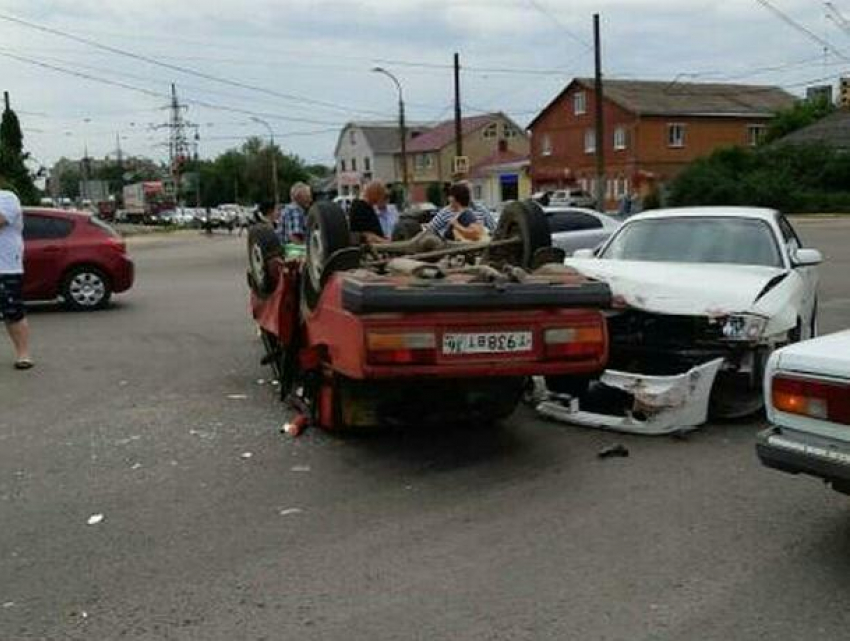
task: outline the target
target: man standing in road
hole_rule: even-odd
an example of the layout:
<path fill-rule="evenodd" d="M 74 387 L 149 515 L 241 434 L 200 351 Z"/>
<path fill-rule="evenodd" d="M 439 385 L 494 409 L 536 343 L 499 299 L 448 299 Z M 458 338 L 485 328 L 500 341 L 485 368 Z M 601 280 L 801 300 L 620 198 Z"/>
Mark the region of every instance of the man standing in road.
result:
<path fill-rule="evenodd" d="M 0 189 L 0 316 L 12 341 L 16 356 L 15 369 L 24 370 L 34 367 L 29 352 L 29 331 L 22 298 L 23 282 L 23 215 L 19 200 L 14 193 Z"/>
<path fill-rule="evenodd" d="M 295 243 L 300 244 L 305 243 L 306 233 L 306 224 L 307 212 L 312 202 L 312 196 L 310 186 L 302 182 L 296 182 L 290 189 L 291 202 L 284 207 L 281 216 L 279 235 L 283 244 Z"/>

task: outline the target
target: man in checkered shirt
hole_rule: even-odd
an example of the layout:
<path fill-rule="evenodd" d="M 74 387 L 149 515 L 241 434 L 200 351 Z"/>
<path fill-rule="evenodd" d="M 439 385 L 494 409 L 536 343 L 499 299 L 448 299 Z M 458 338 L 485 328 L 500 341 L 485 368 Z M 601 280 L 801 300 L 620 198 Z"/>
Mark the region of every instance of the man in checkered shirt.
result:
<path fill-rule="evenodd" d="M 309 186 L 302 182 L 297 182 L 290 189 L 291 202 L 286 205 L 282 210 L 278 234 L 283 244 L 294 243 L 304 243 L 306 236 L 306 224 L 307 212 L 312 202 L 312 194 Z"/>

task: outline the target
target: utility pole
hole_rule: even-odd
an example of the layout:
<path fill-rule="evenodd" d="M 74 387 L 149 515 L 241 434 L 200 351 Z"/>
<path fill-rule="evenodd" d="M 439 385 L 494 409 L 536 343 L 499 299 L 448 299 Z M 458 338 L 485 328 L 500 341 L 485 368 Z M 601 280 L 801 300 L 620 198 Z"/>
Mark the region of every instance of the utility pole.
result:
<path fill-rule="evenodd" d="M 455 156 L 459 157 L 463 155 L 461 110 L 460 87 L 460 72 L 459 53 L 454 53 L 454 97 L 455 143 Z"/>
<path fill-rule="evenodd" d="M 269 143 L 269 148 L 271 156 L 271 162 L 272 184 L 275 207 L 277 208 L 280 203 L 280 197 L 278 171 L 276 151 L 273 128 L 267 121 L 255 116 L 251 116 L 251 120 L 260 124 L 266 127 L 269 133 L 270 142 Z"/>
<path fill-rule="evenodd" d="M 167 108 L 171 114 L 167 123 L 154 126 L 153 129 L 169 129 L 169 140 L 168 145 L 171 176 L 174 183 L 176 201 L 179 203 L 183 165 L 189 158 L 189 143 L 186 128 L 194 125 L 184 120 L 183 113 L 187 107 L 179 102 L 176 91 L 176 86 L 172 82 L 171 89 L 171 100 Z"/>
<path fill-rule="evenodd" d="M 5 111 L 9 111 L 10 109 L 10 99 L 8 91 L 4 91 L 3 94 L 4 95 L 4 99 Z"/>
<path fill-rule="evenodd" d="M 596 165 L 596 187 L 595 192 L 596 204 L 598 211 L 605 212 L 606 181 L 604 151 L 605 146 L 604 135 L 603 84 L 602 78 L 600 24 L 599 14 L 593 14 L 595 69 L 595 143 Z"/>

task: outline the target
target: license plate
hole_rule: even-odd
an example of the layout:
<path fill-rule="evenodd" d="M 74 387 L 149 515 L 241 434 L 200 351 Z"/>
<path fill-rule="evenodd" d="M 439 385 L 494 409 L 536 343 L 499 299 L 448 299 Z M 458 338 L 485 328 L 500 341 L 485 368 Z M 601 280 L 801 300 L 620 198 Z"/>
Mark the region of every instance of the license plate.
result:
<path fill-rule="evenodd" d="M 443 334 L 443 354 L 448 355 L 505 353 L 527 352 L 532 350 L 533 343 L 532 332 L 528 331 L 519 331 L 515 332 L 503 332 L 447 333 Z"/>

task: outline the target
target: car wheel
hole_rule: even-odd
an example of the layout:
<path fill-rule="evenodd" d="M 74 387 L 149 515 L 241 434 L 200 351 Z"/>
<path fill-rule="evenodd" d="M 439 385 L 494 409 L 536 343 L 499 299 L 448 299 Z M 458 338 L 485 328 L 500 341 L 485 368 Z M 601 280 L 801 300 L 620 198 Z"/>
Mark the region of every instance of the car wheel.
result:
<path fill-rule="evenodd" d="M 305 263 L 303 283 L 305 299 L 309 308 L 313 309 L 317 303 L 326 277 L 326 268 L 331 257 L 337 252 L 351 246 L 351 236 L 345 214 L 338 205 L 328 202 L 318 202 L 311 207 L 307 220 Z"/>
<path fill-rule="evenodd" d="M 67 308 L 73 311 L 86 311 L 104 309 L 109 303 L 112 292 L 109 280 L 103 272 L 96 268 L 87 266 L 75 267 L 66 275 L 61 288 L 62 297 Z"/>
<path fill-rule="evenodd" d="M 279 239 L 272 228 L 264 224 L 257 224 L 250 228 L 248 234 L 248 245 L 249 283 L 253 292 L 260 298 L 264 298 L 274 291 L 275 285 L 275 275 L 268 270 L 268 260 L 282 256 L 282 247 Z"/>
<path fill-rule="evenodd" d="M 514 201 L 508 204 L 500 216 L 498 224 L 493 236 L 494 241 L 513 239 L 518 239 L 518 244 L 494 248 L 488 251 L 487 258 L 488 262 L 499 264 L 508 264 L 529 269 L 533 268 L 534 256 L 538 249 L 552 247 L 551 235 L 546 215 L 538 204 L 532 201 L 518 202 Z"/>

